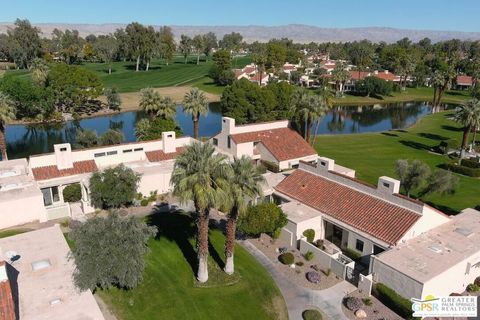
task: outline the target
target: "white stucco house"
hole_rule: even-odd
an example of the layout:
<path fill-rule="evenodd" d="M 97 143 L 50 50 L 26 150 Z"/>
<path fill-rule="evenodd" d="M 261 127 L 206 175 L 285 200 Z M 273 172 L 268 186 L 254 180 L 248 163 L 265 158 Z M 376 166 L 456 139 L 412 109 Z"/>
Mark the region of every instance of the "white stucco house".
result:
<path fill-rule="evenodd" d="M 284 170 L 298 167 L 300 161 L 314 161 L 317 157 L 317 153 L 298 133 L 289 127 L 289 121 L 285 120 L 243 125 L 235 125 L 235 119 L 223 116 L 222 121 L 221 131 L 210 139 L 211 143 L 219 149 L 219 150 L 234 157 L 239 158 L 244 155 L 250 157 L 258 163 L 262 162 L 268 165 L 272 165 L 280 170 Z"/>

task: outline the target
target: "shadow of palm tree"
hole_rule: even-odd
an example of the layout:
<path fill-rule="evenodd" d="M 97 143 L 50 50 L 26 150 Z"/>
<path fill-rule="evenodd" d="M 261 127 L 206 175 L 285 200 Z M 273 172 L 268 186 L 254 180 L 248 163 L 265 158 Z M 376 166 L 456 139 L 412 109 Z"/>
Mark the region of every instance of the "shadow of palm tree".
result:
<path fill-rule="evenodd" d="M 424 144 L 417 142 L 412 141 L 400 140 L 399 142 L 404 145 L 409 147 L 421 150 L 426 150 L 430 151 L 431 149 L 431 147 L 425 144 Z"/>
<path fill-rule="evenodd" d="M 433 140 L 437 140 L 442 141 L 447 140 L 450 138 L 443 136 L 439 135 L 430 133 L 419 133 L 416 135 Z"/>

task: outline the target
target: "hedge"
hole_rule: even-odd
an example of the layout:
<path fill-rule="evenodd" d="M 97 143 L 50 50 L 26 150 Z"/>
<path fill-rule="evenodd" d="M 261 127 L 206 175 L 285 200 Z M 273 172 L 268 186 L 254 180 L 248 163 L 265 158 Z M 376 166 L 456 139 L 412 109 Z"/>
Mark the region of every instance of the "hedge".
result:
<path fill-rule="evenodd" d="M 415 319 L 412 315 L 413 314 L 412 307 L 412 303 L 407 299 L 403 297 L 397 293 L 392 289 L 381 283 L 375 285 L 375 291 L 377 297 L 380 301 L 399 315 L 408 320 Z"/>
<path fill-rule="evenodd" d="M 474 177 L 480 177 L 480 169 L 476 169 L 461 165 L 449 164 L 444 164 L 443 167 L 444 168 L 453 172 L 467 176 Z"/>
<path fill-rule="evenodd" d="M 462 159 L 461 161 L 461 165 L 465 167 L 476 169 L 480 169 L 480 162 L 474 160 L 468 159 Z"/>

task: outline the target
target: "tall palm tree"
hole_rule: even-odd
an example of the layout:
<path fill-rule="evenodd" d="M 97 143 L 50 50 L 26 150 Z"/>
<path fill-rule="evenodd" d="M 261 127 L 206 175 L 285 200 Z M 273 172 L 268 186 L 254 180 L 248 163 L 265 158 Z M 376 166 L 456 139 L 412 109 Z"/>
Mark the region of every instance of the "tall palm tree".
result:
<path fill-rule="evenodd" d="M 174 119 L 176 114 L 176 104 L 174 100 L 170 97 L 163 97 L 160 101 L 156 114 L 157 117 L 161 117 L 165 119 Z"/>
<path fill-rule="evenodd" d="M 193 137 L 198 140 L 199 134 L 199 121 L 200 115 L 208 115 L 208 102 L 206 97 L 204 93 L 196 88 L 192 88 L 190 91 L 185 94 L 183 102 L 184 106 L 183 107 L 183 111 L 192 115 L 193 126 L 194 132 Z"/>
<path fill-rule="evenodd" d="M 15 119 L 15 108 L 12 100 L 5 94 L 0 91 L 0 150 L 2 157 L 2 161 L 8 160 L 6 148 L 5 130 L 7 122 L 11 121 L 11 120 Z"/>
<path fill-rule="evenodd" d="M 326 103 L 324 98 L 318 95 L 309 94 L 307 90 L 303 88 L 299 88 L 293 95 L 293 105 L 294 113 L 299 120 L 300 118 L 303 123 L 303 133 L 304 139 L 308 142 L 310 142 L 310 132 L 311 126 L 314 122 L 318 121 L 327 113 L 328 107 Z"/>
<path fill-rule="evenodd" d="M 197 280 L 205 283 L 208 279 L 208 235 L 209 213 L 211 208 L 215 208 L 224 207 L 229 196 L 229 181 L 232 177 L 231 168 L 225 155 L 219 154 L 214 154 L 215 150 L 213 146 L 207 143 L 203 144 L 199 142 L 195 142 L 186 148 L 185 152 L 178 156 L 175 161 L 174 168 L 171 179 L 171 183 L 174 187 L 173 194 L 178 197 L 183 204 L 193 200 L 195 211 L 195 215 L 197 230 L 197 249 L 198 265 Z"/>
<path fill-rule="evenodd" d="M 461 143 L 462 151 L 466 149 L 468 142 L 468 137 L 473 128 L 477 129 L 476 128 L 480 121 L 480 101 L 477 99 L 473 99 L 468 101 L 465 105 L 460 106 L 455 113 L 454 117 L 455 121 L 456 121 L 463 125 L 463 130 L 462 145 Z"/>
<path fill-rule="evenodd" d="M 176 105 L 172 98 L 168 97 L 163 97 L 156 91 L 152 88 L 145 88 L 140 91 L 141 93 L 141 97 L 139 105 L 144 111 L 155 117 L 161 117 L 165 119 L 174 119 L 176 112 Z"/>
<path fill-rule="evenodd" d="M 335 87 L 336 95 L 341 96 L 343 96 L 344 86 L 345 82 L 349 80 L 351 76 L 350 71 L 346 70 L 346 66 L 343 62 L 339 62 L 335 67 L 333 71 L 332 72 L 332 78 L 334 82 L 335 80 Z"/>
<path fill-rule="evenodd" d="M 234 252 L 236 228 L 238 217 L 246 211 L 249 199 L 253 199 L 258 196 L 262 195 L 261 183 L 265 180 L 256 166 L 252 164 L 252 159 L 246 156 L 242 156 L 241 158 L 237 159 L 231 164 L 233 176 L 229 181 L 230 187 L 230 195 L 229 199 L 230 203 L 230 208 L 226 228 L 226 235 L 225 254 L 226 260 L 225 269 L 224 269 L 227 274 L 234 274 Z"/>

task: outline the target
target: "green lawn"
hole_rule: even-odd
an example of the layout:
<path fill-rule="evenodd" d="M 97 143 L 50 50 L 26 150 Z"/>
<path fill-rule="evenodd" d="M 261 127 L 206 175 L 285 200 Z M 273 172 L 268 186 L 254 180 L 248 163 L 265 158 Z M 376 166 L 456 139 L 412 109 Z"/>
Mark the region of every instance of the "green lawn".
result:
<path fill-rule="evenodd" d="M 334 99 L 335 104 L 369 104 L 393 102 L 408 101 L 431 101 L 433 97 L 433 88 L 423 87 L 417 88 L 408 88 L 402 92 L 395 92 L 390 96 L 386 96 L 379 99 L 370 97 L 366 97 L 350 94 L 347 93 L 344 98 L 338 98 Z M 471 98 L 468 91 L 449 91 L 444 94 L 441 102 L 448 103 L 460 103 Z"/>
<path fill-rule="evenodd" d="M 235 254 L 235 267 L 238 274 L 229 285 L 221 285 L 228 276 L 222 274 L 223 260 L 224 236 L 219 230 L 211 230 L 210 240 L 212 246 L 210 250 L 211 258 L 209 262 L 211 278 L 207 283 L 212 287 L 204 288 L 197 287 L 194 275 L 196 265 L 194 237 L 195 228 L 190 217 L 184 214 L 165 214 L 158 214 L 148 220 L 159 227 L 158 237 L 149 243 L 151 251 L 146 259 L 147 265 L 142 283 L 135 289 L 126 291 L 117 288 L 97 292 L 120 319 L 229 319 L 286 319 L 286 307 L 282 296 L 267 271 L 251 256 L 242 248 L 237 246 Z M 277 310 L 277 315 L 273 310 Z"/>
<path fill-rule="evenodd" d="M 376 185 L 379 176 L 385 175 L 395 177 L 394 168 L 394 162 L 398 159 L 419 159 L 428 164 L 432 169 L 450 160 L 447 156 L 439 155 L 427 152 L 430 148 L 439 144 L 442 139 L 455 138 L 461 142 L 462 132 L 458 124 L 448 118 L 453 114 L 449 112 L 440 112 L 423 118 L 414 126 L 406 130 L 399 130 L 380 133 L 374 133 L 343 135 L 321 135 L 317 138 L 315 148 L 320 155 L 335 159 L 338 164 L 346 166 L 356 170 L 358 178 Z M 468 207 L 474 207 L 480 204 L 480 180 L 473 178 L 458 175 L 460 181 L 454 195 L 430 195 L 422 199 L 447 213 L 454 213 Z"/>
<path fill-rule="evenodd" d="M 12 236 L 23 233 L 30 231 L 32 230 L 30 229 L 9 229 L 11 230 L 0 231 L 0 238 L 3 238 Z"/>

